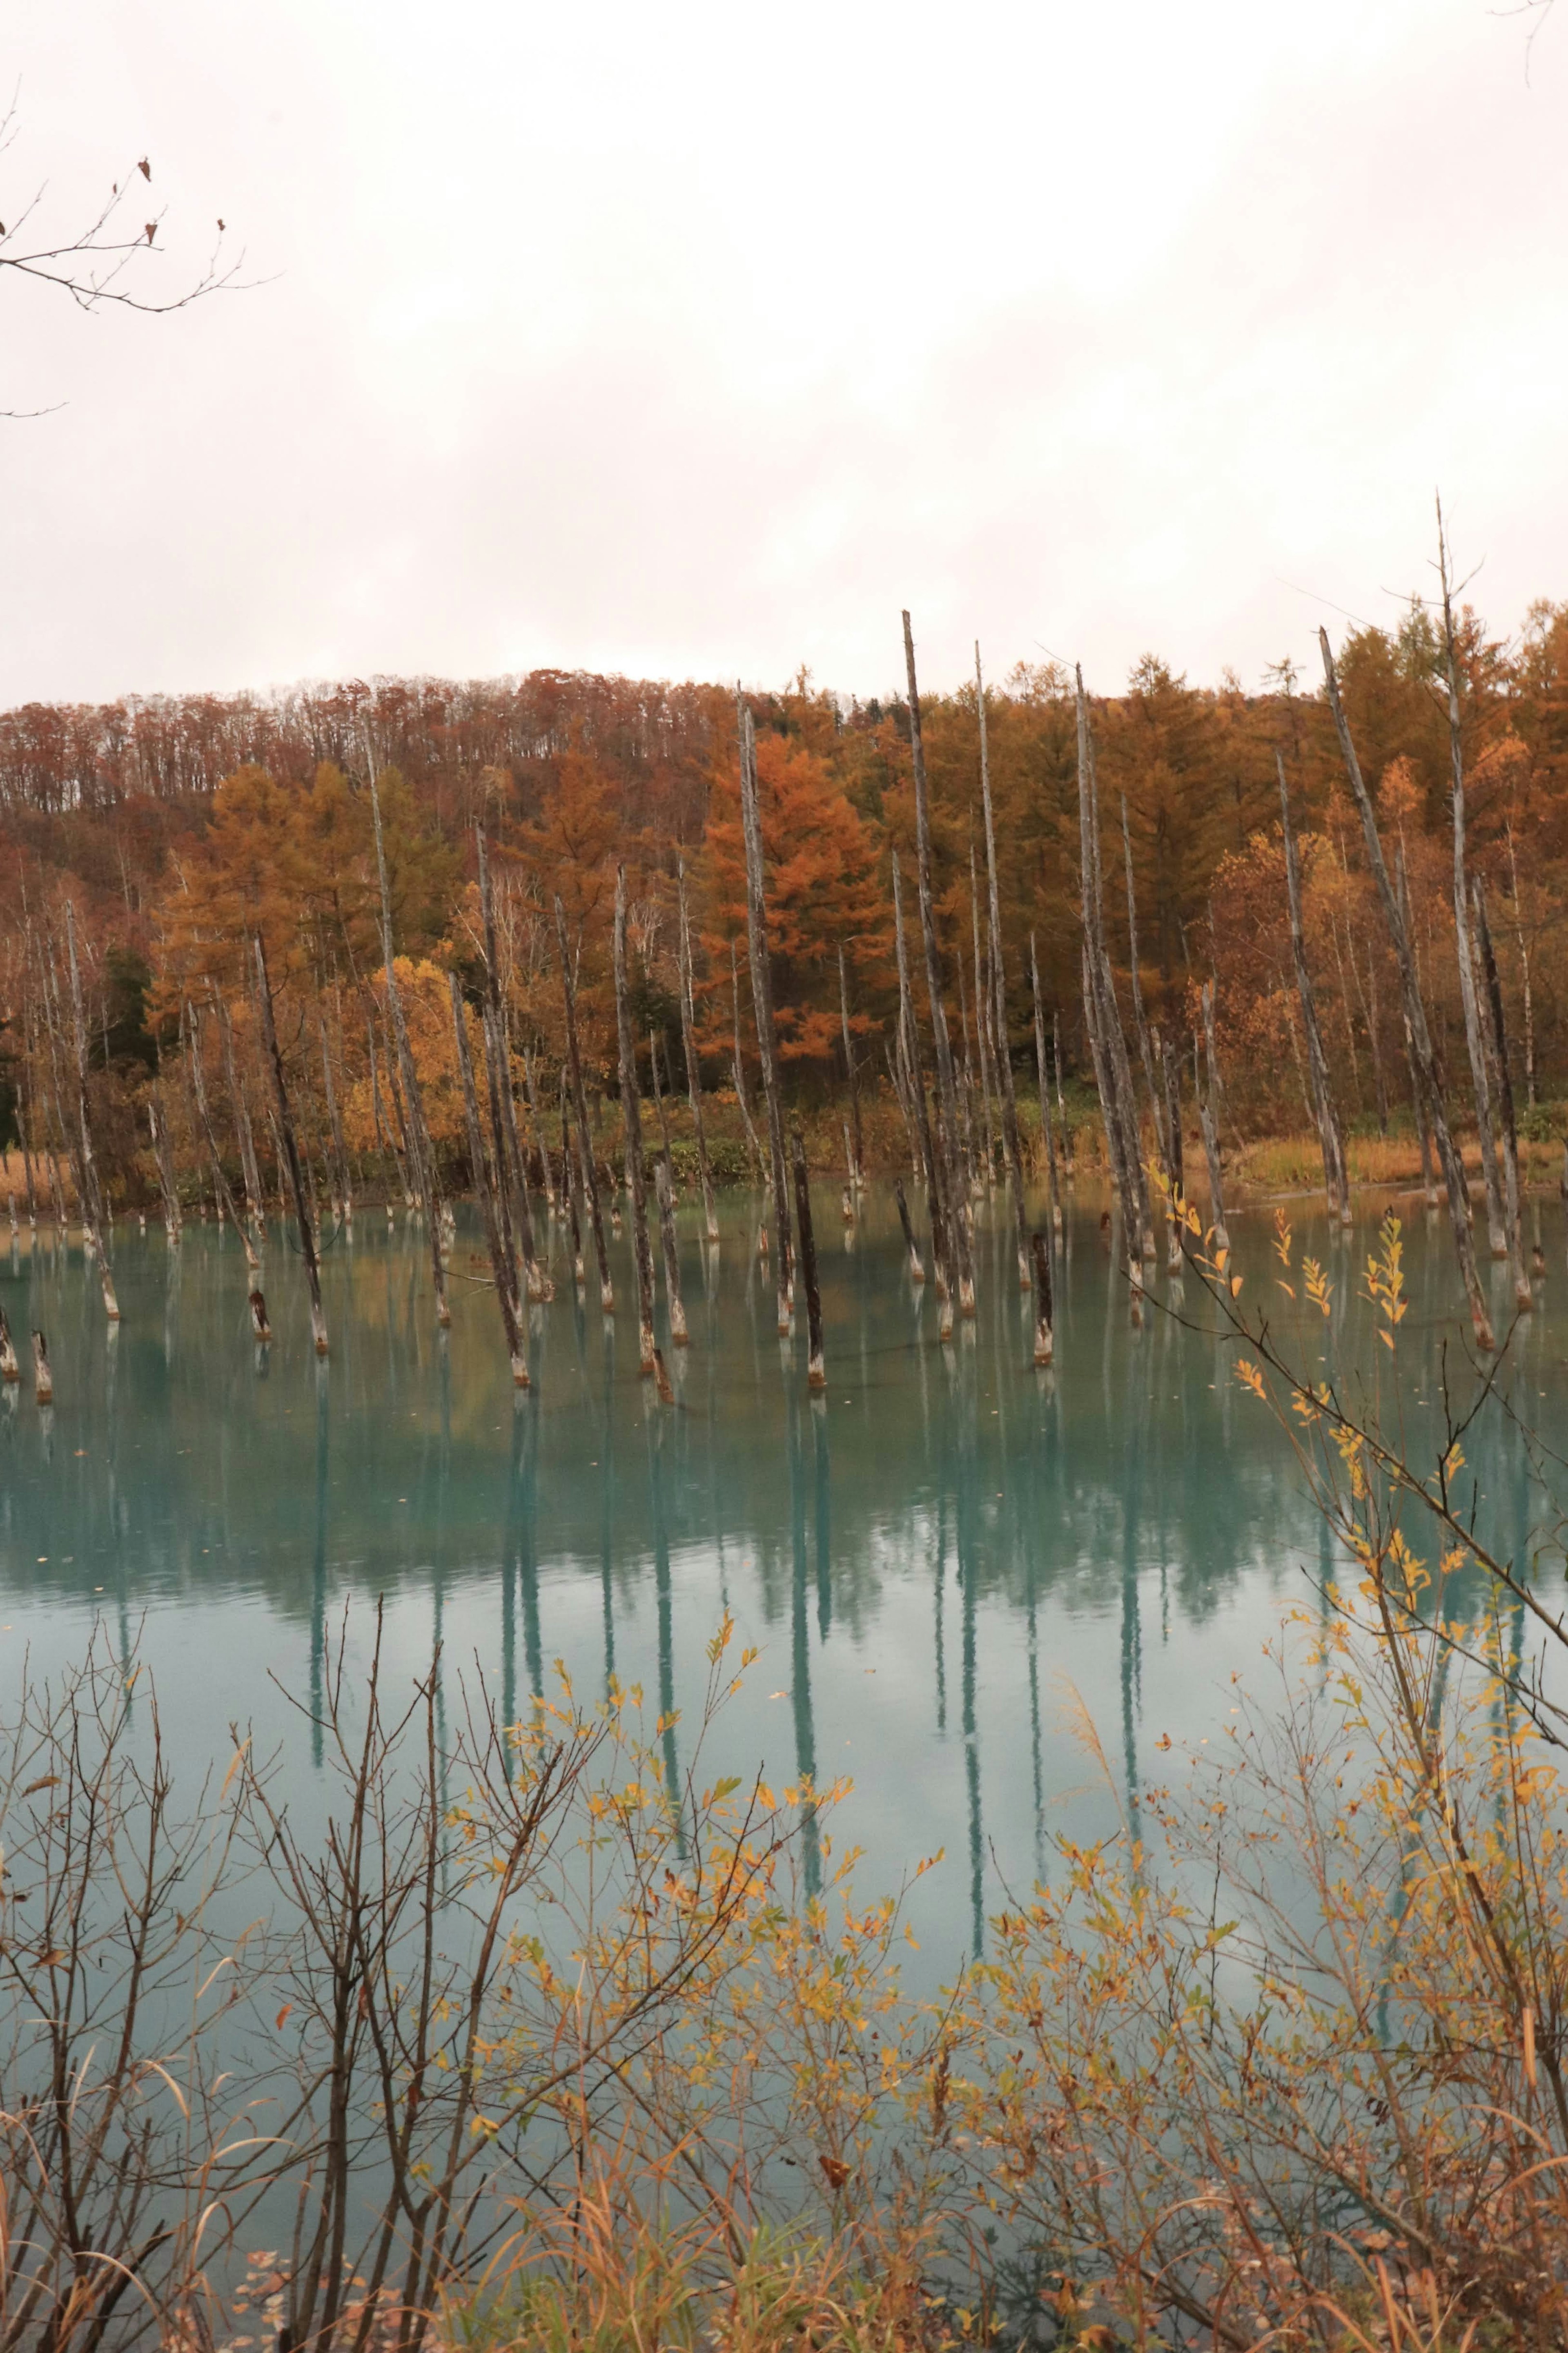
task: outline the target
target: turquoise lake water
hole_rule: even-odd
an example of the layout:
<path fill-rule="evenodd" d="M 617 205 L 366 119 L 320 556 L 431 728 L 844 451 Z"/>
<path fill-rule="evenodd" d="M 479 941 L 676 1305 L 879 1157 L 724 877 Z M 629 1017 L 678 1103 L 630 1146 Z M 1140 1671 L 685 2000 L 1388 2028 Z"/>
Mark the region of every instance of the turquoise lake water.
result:
<path fill-rule="evenodd" d="M 552 1230 L 556 1301 L 531 1313 L 532 1390 L 514 1398 L 473 1224 L 459 1220 L 451 1332 L 437 1333 L 422 1230 L 365 1211 L 323 1262 L 331 1361 L 311 1355 L 300 1262 L 275 1224 L 263 1276 L 277 1339 L 260 1352 L 250 1338 L 246 1262 L 234 1233 L 194 1224 L 178 1250 L 122 1223 L 113 1243 L 123 1324 L 111 1334 L 82 1252 L 43 1233 L 0 1252 L 0 1293 L 19 1339 L 37 1323 L 49 1335 L 57 1402 L 41 1413 L 26 1379 L 0 1398 L 0 1706 L 20 1680 L 82 1656 L 94 1626 L 152 1669 L 177 1767 L 194 1781 L 242 1721 L 282 1745 L 281 1771 L 304 1804 L 321 1779 L 310 1727 L 280 1694 L 309 1698 L 344 1623 L 352 1659 L 366 1655 L 375 1597 L 385 1596 L 391 1656 L 412 1674 L 441 1642 L 447 1685 L 480 1674 L 511 1716 L 563 1660 L 584 1694 L 613 1672 L 680 1711 L 679 1763 L 706 1678 L 705 1646 L 726 1607 L 761 1655 L 713 1737 L 724 1768 L 855 1781 L 838 1831 L 865 1849 L 861 1893 L 891 1887 L 920 1856 L 944 1852 L 913 1898 L 916 1930 L 943 1963 L 984 1942 L 984 1916 L 1040 1870 L 1054 1831 L 1106 1832 L 1164 1737 L 1200 1740 L 1225 1717 L 1230 1675 L 1258 1676 L 1264 1643 L 1333 1563 L 1284 1441 L 1232 1377 L 1233 1347 L 1173 1315 L 1163 1274 L 1138 1330 L 1089 1192 L 1072 1207 L 1058 1256 L 1057 1366 L 1033 1370 L 1031 1311 L 1017 1291 L 1006 1196 L 978 1210 L 979 1319 L 939 1346 L 934 1296 L 910 1286 L 890 1191 L 874 1188 L 852 1230 L 826 1186 L 816 1195 L 830 1389 L 820 1406 L 806 1398 L 804 1331 L 780 1343 L 770 1281 L 751 1256 L 757 1198 L 729 1198 L 716 1250 L 683 1205 L 683 1282 L 692 1337 L 670 1409 L 637 1377 L 629 1234 L 616 1243 L 616 1318 L 573 1297 L 561 1231 Z M 1568 1452 L 1568 1276 L 1563 1214 L 1554 1200 L 1526 1213 L 1546 1257 L 1536 1308 L 1511 1342 L 1501 1386 L 1546 1441 Z M 1460 1297 L 1446 1223 L 1406 1209 L 1411 1313 L 1401 1343 L 1413 1444 L 1418 1451 L 1447 1358 L 1465 1388 Z M 1514 1422 L 1491 1408 L 1468 1447 L 1491 1532 L 1562 1579 L 1553 1517 Z M 1289 1213 L 1335 1282 L 1334 1318 L 1300 1327 L 1345 1378 L 1375 1353 L 1356 1283 L 1384 1203 L 1370 1203 L 1347 1238 L 1299 1201 Z M 1232 1240 L 1258 1297 L 1270 1286 L 1271 1208 L 1237 1214 Z M 1072 1730 L 1079 1698 L 1097 1726 L 1110 1779 Z M 1201 1288 L 1189 1279 L 1180 1315 L 1210 1320 Z"/>

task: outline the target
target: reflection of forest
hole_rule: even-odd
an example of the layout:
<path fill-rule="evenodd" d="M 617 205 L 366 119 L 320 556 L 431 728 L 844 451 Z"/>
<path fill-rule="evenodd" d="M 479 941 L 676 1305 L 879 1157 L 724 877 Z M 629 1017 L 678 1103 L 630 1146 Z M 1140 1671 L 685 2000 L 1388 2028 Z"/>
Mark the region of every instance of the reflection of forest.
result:
<path fill-rule="evenodd" d="M 123 1328 L 110 1339 L 79 1255 L 0 1258 L 0 1280 L 14 1328 L 47 1327 L 58 1378 L 52 1430 L 13 1390 L 0 1429 L 0 1569 L 7 1592 L 149 1599 L 245 1589 L 291 1617 L 320 1611 L 328 1589 L 365 1592 L 498 1575 L 603 1577 L 606 1599 L 695 1550 L 748 1561 L 773 1621 L 798 1620 L 803 1580 L 818 1641 L 836 1621 L 866 1630 L 915 1566 L 1026 1612 L 1048 1595 L 1065 1611 L 1134 1609 L 1138 1577 L 1157 1571 L 1166 1609 L 1200 1623 L 1248 1572 L 1283 1577 L 1319 1554 L 1318 1534 L 1280 1437 L 1227 1378 L 1228 1350 L 1159 1311 L 1133 1331 L 1091 1208 L 1075 1218 L 1058 1269 L 1058 1368 L 1040 1377 L 1029 1367 L 1028 1317 L 1014 1284 L 1005 1203 L 981 1223 L 981 1317 L 944 1351 L 902 1268 L 891 1204 L 877 1198 L 847 1251 L 824 1218 L 829 1390 L 825 1409 L 806 1403 L 800 1346 L 775 1338 L 769 1292 L 742 1242 L 748 1213 L 736 1206 L 711 1260 L 689 1238 L 684 1278 L 694 1337 L 674 1411 L 660 1413 L 637 1375 L 629 1325 L 607 1337 L 601 1316 L 563 1294 L 533 1319 L 534 1391 L 514 1403 L 489 1292 L 460 1292 L 450 1338 L 437 1340 L 418 1235 L 373 1220 L 325 1264 L 333 1358 L 320 1377 L 309 1353 L 298 1271 L 274 1234 L 268 1281 L 277 1343 L 264 1365 L 248 1337 L 244 1263 L 233 1238 L 195 1231 L 173 1260 L 159 1239 L 120 1248 Z M 1446 1337 L 1458 1357 L 1451 1260 L 1441 1233 L 1411 1237 L 1413 1435 Z M 1509 1542 L 1523 1540 L 1533 1516 L 1521 1441 L 1491 1413 L 1467 1451 Z M 1337 1297 L 1332 1324 L 1301 1324 L 1302 1344 L 1352 1366 L 1364 1328 L 1353 1295 L 1362 1246 L 1323 1240 Z M 1519 1340 L 1506 1377 L 1529 1388 L 1533 1419 L 1549 1415 L 1550 1303 Z M 1242 1261 L 1267 1285 L 1262 1216 Z M 1209 1304 L 1189 1282 L 1186 1312 L 1206 1320 Z"/>

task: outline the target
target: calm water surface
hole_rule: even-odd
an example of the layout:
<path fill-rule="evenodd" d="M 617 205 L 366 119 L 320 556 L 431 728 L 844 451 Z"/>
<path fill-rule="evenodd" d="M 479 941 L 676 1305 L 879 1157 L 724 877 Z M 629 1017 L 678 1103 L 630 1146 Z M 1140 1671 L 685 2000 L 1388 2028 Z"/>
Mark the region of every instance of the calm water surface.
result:
<path fill-rule="evenodd" d="M 264 1276 L 277 1341 L 262 1352 L 250 1340 L 244 1256 L 233 1234 L 196 1224 L 178 1251 L 121 1226 L 114 1248 L 123 1325 L 111 1335 L 82 1254 L 44 1235 L 0 1255 L 0 1294 L 17 1335 L 41 1323 L 55 1363 L 57 1405 L 41 1415 L 26 1382 L 0 1399 L 0 1701 L 8 1708 L 20 1677 L 81 1656 L 94 1622 L 152 1665 L 175 1756 L 194 1778 L 241 1719 L 282 1745 L 281 1769 L 304 1805 L 323 1784 L 310 1727 L 278 1689 L 310 1696 L 347 1609 L 351 1655 L 364 1657 L 375 1597 L 385 1596 L 394 1659 L 412 1672 L 441 1641 L 448 1683 L 480 1671 L 512 1715 L 563 1660 L 584 1694 L 612 1672 L 685 1712 L 676 1744 L 689 1742 L 705 1677 L 704 1646 L 726 1607 L 762 1655 L 714 1737 L 716 1764 L 856 1783 L 842 1826 L 866 1851 L 862 1891 L 887 1887 L 938 1847 L 945 1861 L 917 1890 L 915 1926 L 944 1962 L 983 1940 L 984 1913 L 1036 1874 L 1053 1831 L 1108 1831 L 1119 1801 L 1071 1729 L 1078 1694 L 1092 1716 L 1121 1797 L 1137 1788 L 1161 1736 L 1200 1739 L 1225 1717 L 1232 1672 L 1257 1678 L 1263 1644 L 1332 1563 L 1280 1436 L 1229 1376 L 1230 1346 L 1157 1310 L 1135 1331 L 1089 1198 L 1072 1211 L 1058 1258 L 1058 1366 L 1035 1374 L 1003 1196 L 979 1214 L 980 1317 L 945 1350 L 935 1343 L 935 1301 L 910 1287 L 890 1195 L 877 1190 L 849 1234 L 826 1187 L 817 1193 L 830 1388 L 824 1407 L 806 1399 L 803 1337 L 777 1339 L 770 1281 L 751 1258 L 757 1199 L 731 1197 L 717 1251 L 703 1248 L 685 1206 L 683 1282 L 693 1338 L 671 1410 L 637 1377 L 629 1235 L 616 1245 L 616 1318 L 574 1300 L 556 1232 L 557 1301 L 531 1314 L 532 1392 L 514 1400 L 489 1290 L 458 1280 L 450 1334 L 437 1335 L 420 1230 L 366 1212 L 324 1261 L 331 1364 L 311 1356 L 300 1263 L 275 1225 Z M 1556 1202 L 1531 1211 L 1550 1268 L 1509 1354 L 1504 1386 L 1550 1443 L 1568 1453 L 1568 1271 Z M 1407 1214 L 1411 1313 L 1401 1348 L 1417 1446 L 1447 1352 L 1464 1385 L 1458 1279 L 1445 1223 Z M 1468 1448 L 1492 1533 L 1515 1548 L 1543 1541 L 1553 1523 L 1515 1428 L 1490 1409 Z M 1342 1240 L 1298 1202 L 1297 1234 L 1333 1275 L 1335 1315 L 1301 1330 L 1343 1377 L 1375 1354 L 1356 1290 L 1376 1210 Z M 1252 1296 L 1271 1286 L 1271 1209 L 1234 1221 Z M 453 1272 L 479 1276 L 477 1232 L 461 1225 Z M 1189 1280 L 1184 1314 L 1206 1321 L 1207 1303 Z"/>

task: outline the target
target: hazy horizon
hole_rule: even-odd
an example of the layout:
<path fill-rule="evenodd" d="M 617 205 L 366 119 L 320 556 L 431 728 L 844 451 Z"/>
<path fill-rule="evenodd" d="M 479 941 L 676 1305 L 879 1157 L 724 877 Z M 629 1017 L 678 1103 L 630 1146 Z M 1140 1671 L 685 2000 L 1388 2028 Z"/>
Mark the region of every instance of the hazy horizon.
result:
<path fill-rule="evenodd" d="M 472 4 L 435 28 L 405 0 L 232 8 L 26 2 L 5 55 L 18 88 L 17 139 L 0 168 L 5 221 L 47 178 L 43 223 L 73 226 L 142 153 L 167 217 L 143 290 L 199 269 L 221 213 L 256 284 L 163 319 L 76 312 L 60 294 L 9 280 L 0 407 L 58 410 L 0 424 L 0 488 L 7 514 L 0 703 L 251 691 L 369 675 L 489 679 L 548 667 L 778 687 L 805 662 L 819 683 L 863 700 L 898 689 L 906 604 L 931 690 L 961 684 L 977 636 L 998 683 L 1018 659 L 1079 659 L 1094 689 L 1114 692 L 1146 649 L 1205 686 L 1232 666 L 1250 691 L 1283 654 L 1313 676 L 1316 626 L 1394 618 L 1399 598 L 1429 585 L 1436 487 L 1477 607 L 1509 633 L 1534 597 L 1567 596 L 1568 455 L 1552 391 L 1567 375 L 1568 17 L 1521 17 L 1472 0 L 1331 0 L 1308 20 L 1215 4 L 1179 24 L 1145 0 L 1109 16 L 987 4 L 963 17 L 807 4 L 786 32 L 697 0 L 656 22 L 617 0 L 592 19 Z"/>

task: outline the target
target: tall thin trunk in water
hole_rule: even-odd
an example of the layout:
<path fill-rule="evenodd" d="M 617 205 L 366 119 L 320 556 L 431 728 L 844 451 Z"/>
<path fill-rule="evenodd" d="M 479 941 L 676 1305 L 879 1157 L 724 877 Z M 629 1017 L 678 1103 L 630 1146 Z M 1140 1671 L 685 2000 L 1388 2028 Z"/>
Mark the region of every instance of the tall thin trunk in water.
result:
<path fill-rule="evenodd" d="M 1536 1109 L 1536 1063 L 1530 950 L 1521 913 L 1517 860 L 1511 817 L 1505 828 L 1510 864 L 1514 927 L 1521 970 L 1525 1082 L 1528 1111 Z"/>
<path fill-rule="evenodd" d="M 899 858 L 895 849 L 891 859 L 896 952 L 900 986 L 900 1043 L 926 1179 L 934 1270 L 942 1312 L 938 1322 L 942 1337 L 951 1331 L 957 1279 L 952 1254 L 944 1167 L 931 1129 L 909 975 Z"/>
<path fill-rule="evenodd" d="M 1315 1121 L 1319 1131 L 1329 1213 L 1348 1224 L 1351 1217 L 1348 1176 L 1342 1134 L 1334 1103 L 1306 954 L 1298 850 L 1290 819 L 1287 779 L 1281 754 L 1276 753 L 1294 970 L 1307 1044 L 1308 1068 Z"/>
<path fill-rule="evenodd" d="M 758 1046 L 766 1104 L 774 1202 L 777 1327 L 781 1335 L 788 1332 L 792 1285 L 790 1273 L 791 1222 L 774 1026 L 770 959 L 766 937 L 763 856 L 752 715 L 738 695 L 737 709 L 740 739 L 742 814 L 746 862 L 748 940 Z"/>
<path fill-rule="evenodd" d="M 220 1147 L 210 1113 L 205 1089 L 204 1051 L 199 1012 L 191 1006 L 187 1044 L 193 1096 L 212 1167 L 215 1192 L 221 1212 L 230 1218 L 241 1238 L 248 1267 L 255 1272 L 260 1262 L 246 1222 L 241 1217 L 223 1166 Z"/>
<path fill-rule="evenodd" d="M 809 1194 L 809 1179 L 802 1136 L 797 1127 L 792 1136 L 793 1172 L 795 1200 L 795 1221 L 800 1241 L 801 1275 L 806 1303 L 808 1339 L 808 1388 L 816 1393 L 826 1389 L 821 1304 Z"/>
<path fill-rule="evenodd" d="M 377 788 L 374 770 L 369 780 L 382 919 L 384 961 L 389 1008 L 402 1083 L 402 1096 L 405 1110 L 407 1149 L 415 1183 L 428 1225 L 437 1322 L 442 1327 L 450 1324 L 442 1248 L 441 1204 L 433 1148 L 424 1113 L 422 1096 L 408 1036 L 395 970 L 390 898 Z"/>
<path fill-rule="evenodd" d="M 631 1202 L 634 1257 L 637 1280 L 640 1374 L 650 1377 L 655 1371 L 654 1307 L 654 1274 L 647 1224 L 646 1176 L 634 1042 L 631 1027 L 626 967 L 626 898 L 625 865 L 617 867 L 614 940 L 614 974 L 616 1008 L 620 1090 L 625 1134 L 626 1169 Z"/>
<path fill-rule="evenodd" d="M 1471 1231 L 1467 1180 L 1447 1119 L 1437 1066 L 1420 992 L 1411 940 L 1388 873 L 1372 804 L 1361 770 L 1340 696 L 1337 675 L 1326 630 L 1319 630 L 1327 691 L 1342 759 L 1362 822 L 1368 860 L 1380 896 L 1400 973 L 1403 1000 L 1418 1090 L 1425 1098 L 1447 1187 L 1455 1245 L 1477 1345 L 1487 1351 L 1495 1346 L 1495 1338 L 1478 1275 Z"/>
<path fill-rule="evenodd" d="M 1029 934 L 1031 987 L 1037 1067 L 1042 1128 L 1046 1146 L 1049 1208 L 1054 1231 L 1060 1232 L 1063 1222 L 1050 1099 L 1050 1075 L 1047 1063 L 1042 1005 L 1034 933 Z"/>
<path fill-rule="evenodd" d="M 148 1099 L 148 1114 L 163 1205 L 166 1237 L 172 1245 L 181 1240 L 182 1224 L 177 1187 L 169 1149 L 160 1089 L 154 1087 Z"/>
<path fill-rule="evenodd" d="M 677 861 L 679 926 L 679 978 L 683 1047 L 697 1153 L 707 1240 L 717 1241 L 719 1234 L 711 1173 L 707 1143 L 702 1085 L 696 1039 L 692 957 L 683 857 Z"/>
<path fill-rule="evenodd" d="M 974 1029 L 983 1104 L 982 1135 L 985 1181 L 988 1187 L 994 1182 L 994 1134 L 993 1121 L 993 1059 L 991 1051 L 990 994 L 982 951 L 975 850 L 972 839 L 970 849 L 971 907 L 974 995 Z"/>
<path fill-rule="evenodd" d="M 609 1268 L 576 1023 L 575 995 L 563 905 L 558 893 L 553 902 L 563 984 L 569 1075 L 577 1124 L 582 1176 L 587 1198 L 604 1313 L 614 1309 L 614 1292 Z"/>
<path fill-rule="evenodd" d="M 959 1155 L 960 1127 L 954 1067 L 942 997 L 941 958 L 935 926 L 929 805 L 916 669 L 910 614 L 902 613 L 917 835 L 917 880 L 938 1085 L 944 1202 L 952 1262 L 957 1271 L 960 1312 L 965 1318 L 975 1315 L 974 1277 L 966 1212 L 965 1186 L 960 1182 Z"/>
<path fill-rule="evenodd" d="M 1229 1244 L 1224 1200 L 1223 1174 L 1215 1107 L 1216 1058 L 1213 1048 L 1213 980 L 1205 983 L 1201 997 L 1205 1052 L 1201 1062 L 1197 1035 L 1194 1039 L 1194 1091 L 1209 1180 L 1211 1224 L 1215 1249 L 1227 1250 Z M 1206 1087 L 1203 1061 L 1206 1061 Z"/>
<path fill-rule="evenodd" d="M 328 1355 L 328 1336 L 322 1304 L 315 1236 L 287 1091 L 277 1034 L 272 998 L 263 942 L 258 932 L 252 935 L 263 1043 L 272 1086 L 275 1115 L 294 1207 L 308 1286 L 312 1338 L 318 1356 Z"/>
<path fill-rule="evenodd" d="M 1510 1271 L 1516 1306 L 1523 1311 L 1533 1307 L 1533 1294 L 1526 1271 L 1521 1224 L 1516 1121 L 1500 982 L 1486 911 L 1484 881 L 1479 876 L 1473 879 L 1474 934 L 1482 984 L 1481 1003 L 1497 1087 L 1501 1129 L 1505 1213 Z"/>
<path fill-rule="evenodd" d="M 853 1142 L 854 1181 L 859 1183 L 864 1181 L 864 1155 L 858 1075 L 850 1026 L 844 945 L 840 940 L 837 949 L 842 1036 L 850 1103 Z"/>
<path fill-rule="evenodd" d="M 751 1178 L 753 1184 L 763 1172 L 763 1157 L 748 1102 L 744 1079 L 738 981 L 738 964 L 735 942 L 731 940 L 733 1032 L 733 1052 L 732 1068 L 737 1101 L 743 1124 Z"/>
<path fill-rule="evenodd" d="M 1126 797 L 1121 796 L 1121 818 L 1128 914 L 1131 990 L 1135 1030 L 1153 1119 L 1156 1140 L 1168 1180 L 1173 1185 L 1163 1093 L 1157 1080 L 1152 1040 L 1142 994 L 1137 927 L 1135 888 Z"/>
<path fill-rule="evenodd" d="M 121 1314 L 109 1258 L 102 1202 L 91 1138 L 88 1092 L 88 1046 L 83 997 L 76 944 L 73 905 L 68 896 L 66 902 L 68 952 L 71 990 L 77 1084 L 76 1089 L 79 1145 L 83 1221 L 90 1225 L 90 1238 L 99 1267 L 105 1310 L 110 1322 L 118 1322 Z"/>
<path fill-rule="evenodd" d="M 1482 1166 L 1490 1252 L 1494 1260 L 1508 1256 L 1509 1249 L 1491 1113 L 1489 1079 L 1470 929 L 1466 849 L 1465 787 L 1457 650 L 1452 614 L 1447 545 L 1439 501 L 1437 517 L 1447 675 L 1454 860 L 1453 899 L 1458 965 Z"/>
<path fill-rule="evenodd" d="M 1084 952 L 1082 960 L 1085 1014 L 1111 1163 L 1121 1201 L 1129 1276 L 1135 1296 L 1142 1289 L 1146 1221 L 1135 1103 L 1131 1099 L 1131 1073 L 1123 1088 L 1121 1067 L 1126 1064 L 1125 1046 L 1104 944 L 1097 793 L 1086 699 L 1080 671 L 1077 675 L 1077 753 Z"/>
<path fill-rule="evenodd" d="M 987 904 L 994 1002 L 996 1072 L 1001 1102 L 1002 1126 L 1015 1207 L 1020 1290 L 1028 1289 L 1032 1277 L 1025 1182 L 1009 1037 L 994 819 L 989 765 L 985 698 L 979 645 L 974 645 L 982 796 L 987 875 Z M 1058 1226 L 1054 1146 L 1049 1135 L 1048 1111 L 1041 1071 L 1042 1105 L 1047 1117 L 1049 1206 L 1054 1226 Z M 1041 1043 L 1037 997 L 1037 1044 Z"/>
<path fill-rule="evenodd" d="M 1403 1017 L 1406 1060 L 1411 1082 L 1415 1117 L 1418 1135 L 1424 1198 L 1427 1209 L 1436 1209 L 1438 1203 L 1437 1179 L 1426 1098 L 1416 1066 L 1414 1043 L 1407 1014 Z M 1397 902 L 1408 934 L 1414 928 L 1408 883 L 1403 832 L 1396 847 L 1395 883 Z"/>
<path fill-rule="evenodd" d="M 500 1224 L 491 1190 L 466 1026 L 461 987 L 455 971 L 448 976 L 455 1038 L 463 1092 L 466 1125 L 475 1188 L 489 1251 L 514 1386 L 525 1389 L 530 1384 L 515 1261 Z M 502 1150 L 497 1149 L 497 1184 L 504 1190 L 506 1175 Z"/>
<path fill-rule="evenodd" d="M 227 1005 L 219 993 L 216 1001 L 225 1057 L 225 1071 L 238 1145 L 250 1226 L 258 1241 L 265 1238 L 265 1203 L 256 1155 L 253 1129 L 235 1054 L 232 1022 Z"/>

